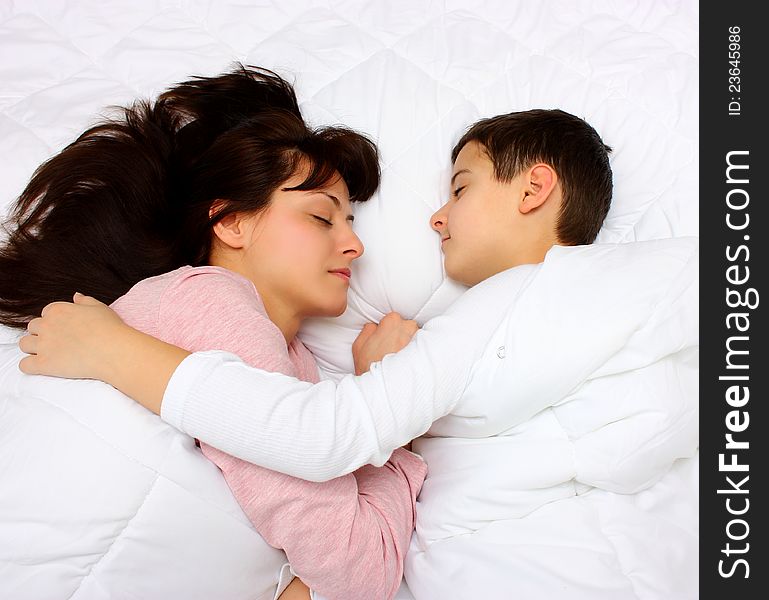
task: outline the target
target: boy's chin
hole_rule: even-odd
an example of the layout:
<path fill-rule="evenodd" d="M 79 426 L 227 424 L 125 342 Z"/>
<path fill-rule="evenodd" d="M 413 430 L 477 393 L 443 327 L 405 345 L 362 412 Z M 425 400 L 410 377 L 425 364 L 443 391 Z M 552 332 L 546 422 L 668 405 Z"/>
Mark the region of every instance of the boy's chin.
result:
<path fill-rule="evenodd" d="M 447 264 L 443 264 L 448 278 L 467 287 L 471 287 L 479 282 L 468 273 L 461 269 L 453 268 Z"/>
<path fill-rule="evenodd" d="M 449 279 L 467 287 L 472 287 L 478 282 L 471 278 L 466 276 L 458 275 L 453 275 L 448 271 L 446 271 L 446 275 Z"/>

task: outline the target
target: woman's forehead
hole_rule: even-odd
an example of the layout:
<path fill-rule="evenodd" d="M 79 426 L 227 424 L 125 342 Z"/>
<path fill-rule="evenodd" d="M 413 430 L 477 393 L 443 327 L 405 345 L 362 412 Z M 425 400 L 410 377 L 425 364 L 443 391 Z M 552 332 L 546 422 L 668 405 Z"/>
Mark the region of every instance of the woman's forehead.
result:
<path fill-rule="evenodd" d="M 349 200 L 349 192 L 345 181 L 339 172 L 334 169 L 325 181 L 316 187 L 308 191 L 319 192 L 328 192 L 341 200 L 343 196 Z M 297 166 L 294 172 L 284 183 L 281 188 L 290 188 L 299 186 L 306 182 L 312 175 L 315 165 L 311 163 L 306 159 L 303 159 Z"/>

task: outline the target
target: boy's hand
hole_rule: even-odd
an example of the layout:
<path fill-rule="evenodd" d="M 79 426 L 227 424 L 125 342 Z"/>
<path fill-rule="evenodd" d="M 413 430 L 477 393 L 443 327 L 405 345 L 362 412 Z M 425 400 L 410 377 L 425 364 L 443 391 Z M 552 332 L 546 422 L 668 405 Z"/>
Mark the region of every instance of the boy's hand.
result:
<path fill-rule="evenodd" d="M 419 328 L 416 322 L 412 320 L 404 320 L 397 312 L 391 312 L 384 316 L 378 325 L 371 323 L 366 324 L 353 344 L 352 349 L 356 376 L 369 371 L 371 363 L 379 361 L 387 354 L 398 352 L 409 343 Z"/>
<path fill-rule="evenodd" d="M 19 366 L 22 371 L 29 374 L 39 374 L 71 378 L 107 379 L 111 342 L 120 331 L 127 328 L 117 314 L 104 304 L 89 296 L 75 294 L 74 303 L 56 302 L 48 305 L 43 309 L 41 317 L 34 319 L 28 324 L 27 334 L 18 341 L 20 349 L 30 355 L 20 361 Z"/>

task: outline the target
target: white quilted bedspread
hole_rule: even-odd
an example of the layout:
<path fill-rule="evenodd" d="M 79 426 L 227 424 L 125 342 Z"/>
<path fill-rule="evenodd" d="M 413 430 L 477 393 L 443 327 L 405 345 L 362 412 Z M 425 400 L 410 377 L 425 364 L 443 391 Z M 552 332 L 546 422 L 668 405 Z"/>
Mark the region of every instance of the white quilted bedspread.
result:
<path fill-rule="evenodd" d="M 698 249 L 695 238 L 680 239 L 553 249 L 521 290 L 510 290 L 510 309 L 475 367 L 471 381 L 451 414 L 436 421 L 426 436 L 413 443 L 429 465 L 429 475 L 420 494 L 415 535 L 406 562 L 406 580 L 417 598 L 495 597 L 496 590 L 508 589 L 511 597 L 542 600 L 554 598 L 624 600 L 697 599 L 698 522 L 696 508 L 696 456 L 698 445 Z"/>
<path fill-rule="evenodd" d="M 604 244 L 698 235 L 698 9 L 695 0 L 640 2 L 617 0 L 465 0 L 325 1 L 105 0 L 0 0 L 0 215 L 5 214 L 37 166 L 114 105 L 153 95 L 190 76 L 221 73 L 235 60 L 271 68 L 294 81 L 303 111 L 314 124 L 343 123 L 369 134 L 381 147 L 383 180 L 376 198 L 356 208 L 356 227 L 367 249 L 354 268 L 349 310 L 336 321 L 313 321 L 300 333 L 331 378 L 352 370 L 349 346 L 362 324 L 394 309 L 421 322 L 441 312 L 463 289 L 445 278 L 437 237 L 427 226 L 428 217 L 447 198 L 450 148 L 469 124 L 482 117 L 515 110 L 558 107 L 587 119 L 614 149 L 615 201 L 598 241 Z M 12 332 L 0 331 L 0 598 L 98 598 L 271 598 L 279 553 L 268 548 L 249 525 L 217 471 L 187 439 L 101 383 L 25 380 L 17 371 Z M 663 522 L 696 523 L 696 457 L 677 462 L 662 480 L 619 495 L 593 478 L 583 484 L 600 488 L 569 503 L 547 503 L 524 519 L 514 519 L 501 510 L 484 528 L 460 515 L 473 498 L 457 486 L 440 489 L 449 513 L 423 511 L 407 575 L 416 599 L 469 598 L 479 588 L 438 589 L 473 565 L 498 565 L 491 580 L 505 589 L 486 597 L 557 598 L 634 597 L 653 598 L 673 588 L 681 599 L 696 593 L 696 560 L 681 558 L 666 570 L 654 553 L 680 532 Z M 430 443 L 456 445 L 510 441 L 510 430 L 485 432 L 486 442 L 471 441 L 476 435 L 449 428 L 424 446 L 429 461 Z M 643 560 L 660 563 L 630 584 L 616 574 Z M 602 573 L 580 565 L 588 546 L 607 568 Z M 559 544 L 575 551 L 556 564 L 551 549 Z M 480 535 L 453 535 L 433 544 L 447 526 Z M 553 426 L 542 413 L 529 421 L 531 428 Z M 489 497 L 479 488 L 475 500 L 482 516 Z M 555 592 L 541 582 L 567 582 Z M 426 483 L 426 500 L 441 481 Z M 425 552 L 428 524 L 434 553 Z M 561 415 L 580 400 L 571 396 Z M 565 477 L 573 488 L 580 474 Z M 515 497 L 494 497 L 504 506 Z M 15 393 L 19 384 L 35 393 Z M 614 570 L 611 560 L 626 561 Z"/>

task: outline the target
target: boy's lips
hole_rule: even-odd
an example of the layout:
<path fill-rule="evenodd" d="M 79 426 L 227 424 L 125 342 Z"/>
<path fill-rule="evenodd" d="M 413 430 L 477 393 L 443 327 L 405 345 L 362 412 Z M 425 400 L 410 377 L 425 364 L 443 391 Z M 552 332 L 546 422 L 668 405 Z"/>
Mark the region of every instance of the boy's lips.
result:
<path fill-rule="evenodd" d="M 348 268 L 343 268 L 339 269 L 335 269 L 328 272 L 339 277 L 346 281 L 350 282 L 349 281 L 351 277 L 351 270 Z"/>

